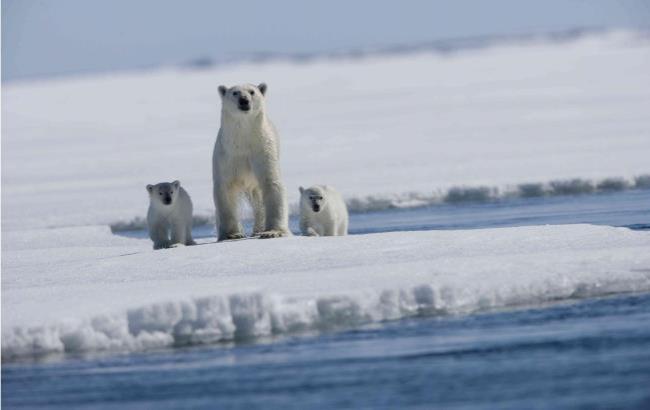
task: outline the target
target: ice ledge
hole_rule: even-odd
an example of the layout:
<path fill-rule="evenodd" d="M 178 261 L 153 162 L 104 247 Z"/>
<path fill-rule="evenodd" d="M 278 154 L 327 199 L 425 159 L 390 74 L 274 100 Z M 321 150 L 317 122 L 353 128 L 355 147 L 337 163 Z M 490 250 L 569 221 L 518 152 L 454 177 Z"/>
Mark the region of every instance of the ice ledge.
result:
<path fill-rule="evenodd" d="M 426 284 L 400 289 L 370 290 L 312 297 L 296 298 L 261 292 L 237 293 L 150 304 L 115 314 L 96 316 L 85 320 L 64 322 L 54 325 L 26 328 L 16 327 L 4 330 L 2 336 L 2 360 L 6 361 L 55 353 L 74 353 L 104 351 L 139 351 L 156 348 L 248 340 L 267 336 L 336 330 L 418 315 L 466 314 L 496 308 L 534 305 L 551 301 L 594 297 L 625 292 L 650 292 L 650 269 L 633 269 L 617 273 L 604 270 L 597 274 L 587 275 L 542 275 L 525 283 L 500 284 L 492 287 L 486 285 L 491 281 L 499 282 L 499 278 L 478 278 L 472 283 Z"/>

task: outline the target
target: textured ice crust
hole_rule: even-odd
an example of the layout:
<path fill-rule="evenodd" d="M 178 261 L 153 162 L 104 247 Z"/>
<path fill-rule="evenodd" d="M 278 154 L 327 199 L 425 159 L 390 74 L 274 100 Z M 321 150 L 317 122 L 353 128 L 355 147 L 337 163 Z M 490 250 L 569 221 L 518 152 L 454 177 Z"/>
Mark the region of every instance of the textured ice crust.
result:
<path fill-rule="evenodd" d="M 650 176 L 645 174 L 632 178 L 612 177 L 596 180 L 592 180 L 581 178 L 559 179 L 541 183 L 522 183 L 517 185 L 501 187 L 495 186 L 458 186 L 452 187 L 447 190 L 439 190 L 428 193 L 420 193 L 416 192 L 391 195 L 373 195 L 362 197 L 350 198 L 346 201 L 350 212 L 359 212 L 378 211 L 395 208 L 411 208 L 427 206 L 445 203 L 450 204 L 486 202 L 514 198 L 549 197 L 567 195 L 577 195 L 604 192 L 624 191 L 630 189 L 650 189 Z"/>
<path fill-rule="evenodd" d="M 488 277 L 470 282 L 435 286 L 427 284 L 401 289 L 360 292 L 309 298 L 292 298 L 258 292 L 238 293 L 227 296 L 220 295 L 153 304 L 110 315 L 100 315 L 87 320 L 30 328 L 14 328 L 3 332 L 2 341 L 3 360 L 54 353 L 73 353 L 97 351 L 137 351 L 155 348 L 247 340 L 266 336 L 341 329 L 417 315 L 436 315 L 470 313 L 493 308 L 528 305 L 566 299 L 591 297 L 623 292 L 650 291 L 650 271 L 639 270 L 620 274 L 605 273 L 557 277 L 553 275 L 537 277 L 526 284 L 515 280 L 511 283 L 494 283 L 490 287 Z"/>
<path fill-rule="evenodd" d="M 454 204 L 477 203 L 504 200 L 515 198 L 549 197 L 567 195 L 576 195 L 622 191 L 633 189 L 650 189 L 650 176 L 645 174 L 629 179 L 618 177 L 611 177 L 598 180 L 592 180 L 577 178 L 554 180 L 547 183 L 523 183 L 518 185 L 502 187 L 474 186 L 459 186 L 427 193 L 414 192 L 389 195 L 372 195 L 347 198 L 346 202 L 349 212 L 356 213 L 373 212 L 399 208 L 403 209 L 423 207 L 441 204 Z M 142 217 L 136 217 L 129 221 L 118 221 L 110 224 L 112 233 L 146 229 L 146 220 Z M 193 226 L 214 225 L 215 221 L 213 215 L 194 215 Z M 290 208 L 292 216 L 297 216 L 299 212 L 298 204 L 294 203 Z M 252 218 L 251 212 L 244 208 L 244 217 Z"/>

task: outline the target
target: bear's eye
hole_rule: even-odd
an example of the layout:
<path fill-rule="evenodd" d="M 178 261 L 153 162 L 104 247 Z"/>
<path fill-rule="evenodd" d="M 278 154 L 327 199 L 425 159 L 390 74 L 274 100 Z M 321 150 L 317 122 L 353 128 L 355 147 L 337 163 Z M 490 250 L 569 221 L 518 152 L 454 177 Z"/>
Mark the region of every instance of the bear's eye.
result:
<path fill-rule="evenodd" d="M 169 193 L 173 195 L 173 191 L 169 191 L 171 192 Z"/>
<path fill-rule="evenodd" d="M 158 192 L 160 193 L 158 194 L 162 196 L 163 195 L 162 192 Z"/>
<path fill-rule="evenodd" d="M 236 96 L 240 95 L 239 94 L 239 91 L 233 91 L 233 95 Z"/>
<path fill-rule="evenodd" d="M 254 90 L 251 90 L 250 93 L 251 95 L 255 95 L 255 94 Z"/>

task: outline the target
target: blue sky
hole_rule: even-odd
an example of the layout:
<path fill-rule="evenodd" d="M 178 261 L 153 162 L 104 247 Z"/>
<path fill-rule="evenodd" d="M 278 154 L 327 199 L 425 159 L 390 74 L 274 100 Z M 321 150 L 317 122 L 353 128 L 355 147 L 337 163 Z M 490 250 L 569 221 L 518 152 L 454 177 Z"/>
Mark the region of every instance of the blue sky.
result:
<path fill-rule="evenodd" d="M 179 63 L 201 57 L 220 57 L 256 52 L 318 52 L 400 44 L 410 44 L 445 38 L 498 34 L 510 34 L 562 30 L 575 27 L 603 27 L 646 28 L 650 26 L 650 2 L 643 0 L 551 0 L 539 1 L 505 0 L 405 1 L 365 0 L 349 1 L 333 0 L 318 2 L 286 0 L 271 1 L 161 0 L 2 0 L 2 80 L 137 68 Z"/>

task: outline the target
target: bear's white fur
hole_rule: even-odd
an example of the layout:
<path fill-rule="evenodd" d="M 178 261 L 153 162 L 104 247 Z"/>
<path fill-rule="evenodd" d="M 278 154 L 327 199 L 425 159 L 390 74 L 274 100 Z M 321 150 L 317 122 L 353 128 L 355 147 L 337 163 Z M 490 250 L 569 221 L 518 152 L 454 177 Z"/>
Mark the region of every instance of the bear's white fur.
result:
<path fill-rule="evenodd" d="M 168 248 L 179 244 L 184 245 L 194 245 L 195 243 L 192 237 L 192 218 L 193 206 L 190 198 L 188 194 L 181 185 L 179 181 L 175 181 L 171 183 L 165 182 L 146 186 L 150 199 L 150 204 L 147 216 L 147 221 L 150 237 L 152 240 L 154 249 Z"/>
<path fill-rule="evenodd" d="M 306 189 L 302 187 L 299 188 L 301 194 L 300 205 L 300 228 L 303 235 L 310 236 L 343 236 L 348 234 L 348 213 L 346 204 L 340 194 L 333 187 L 321 185 L 316 185 Z"/>
<path fill-rule="evenodd" d="M 262 238 L 271 238 L 291 235 L 288 226 L 288 209 L 285 190 L 281 178 L 279 166 L 279 140 L 276 130 L 268 118 L 265 106 L 265 96 L 267 87 L 264 83 L 257 86 L 246 84 L 228 88 L 220 85 L 219 90 L 222 100 L 221 125 L 213 153 L 213 194 L 216 211 L 216 219 L 219 241 L 245 237 L 239 218 L 239 200 L 243 195 L 250 201 L 254 214 L 254 224 L 253 235 L 258 235 Z"/>

